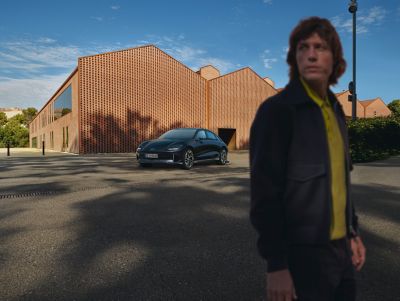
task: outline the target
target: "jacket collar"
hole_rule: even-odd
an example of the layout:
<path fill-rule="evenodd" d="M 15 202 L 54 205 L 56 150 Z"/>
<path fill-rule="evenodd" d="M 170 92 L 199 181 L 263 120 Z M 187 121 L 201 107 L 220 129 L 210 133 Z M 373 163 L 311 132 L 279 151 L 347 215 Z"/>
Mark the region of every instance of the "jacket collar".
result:
<path fill-rule="evenodd" d="M 315 104 L 315 103 L 308 95 L 301 82 L 299 78 L 293 78 L 288 84 L 285 88 L 282 93 L 286 94 L 285 101 L 286 102 L 293 104 Z M 328 91 L 328 98 L 332 105 L 337 102 L 337 100 L 335 96 L 329 88 Z"/>

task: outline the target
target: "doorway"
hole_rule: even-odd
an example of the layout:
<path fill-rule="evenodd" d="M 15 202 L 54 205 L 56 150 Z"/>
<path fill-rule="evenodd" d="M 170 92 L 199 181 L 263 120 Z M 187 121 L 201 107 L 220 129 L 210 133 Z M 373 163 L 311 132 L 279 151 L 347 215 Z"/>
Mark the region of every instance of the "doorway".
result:
<path fill-rule="evenodd" d="M 218 130 L 218 134 L 219 136 L 225 143 L 228 147 L 228 150 L 235 150 L 236 148 L 236 129 L 226 128 L 219 128 Z"/>

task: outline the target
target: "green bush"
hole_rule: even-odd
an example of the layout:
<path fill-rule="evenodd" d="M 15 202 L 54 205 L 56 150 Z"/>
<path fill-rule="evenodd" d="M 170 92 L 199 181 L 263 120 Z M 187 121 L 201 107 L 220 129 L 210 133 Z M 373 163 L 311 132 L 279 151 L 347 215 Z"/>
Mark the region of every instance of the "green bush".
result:
<path fill-rule="evenodd" d="M 387 158 L 390 156 L 400 154 L 400 119 L 399 115 L 394 117 L 383 117 L 360 119 L 353 121 L 352 120 L 348 121 L 348 125 L 350 145 L 350 151 L 353 162 L 367 162 Z"/>
<path fill-rule="evenodd" d="M 0 148 L 8 147 L 7 146 L 9 142 L 11 147 L 29 147 L 29 130 L 21 123 L 20 119 L 16 118 L 18 115 L 14 117 L 9 119 L 6 124 L 0 127 Z"/>

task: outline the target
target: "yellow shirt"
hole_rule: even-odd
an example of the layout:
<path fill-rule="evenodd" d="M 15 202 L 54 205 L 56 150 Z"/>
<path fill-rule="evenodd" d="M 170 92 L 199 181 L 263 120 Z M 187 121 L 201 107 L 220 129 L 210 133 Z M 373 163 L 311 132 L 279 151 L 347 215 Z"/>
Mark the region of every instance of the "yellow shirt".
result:
<path fill-rule="evenodd" d="M 346 233 L 346 218 L 345 218 L 346 202 L 345 164 L 344 143 L 334 111 L 327 97 L 324 100 L 317 95 L 308 85 L 302 78 L 301 81 L 308 95 L 320 108 L 324 119 L 328 142 L 329 154 L 331 170 L 331 181 L 332 203 L 332 213 L 330 239 L 339 239 L 345 237 Z"/>

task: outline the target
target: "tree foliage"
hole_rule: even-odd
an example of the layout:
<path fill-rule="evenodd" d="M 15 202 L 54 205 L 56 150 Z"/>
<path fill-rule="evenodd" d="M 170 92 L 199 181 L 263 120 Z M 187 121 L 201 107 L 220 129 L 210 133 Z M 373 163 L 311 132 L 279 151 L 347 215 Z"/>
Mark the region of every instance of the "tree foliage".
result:
<path fill-rule="evenodd" d="M 0 112 L 0 127 L 4 126 L 7 122 L 7 117 L 5 113 L 4 112 Z"/>
<path fill-rule="evenodd" d="M 10 118 L 9 118 L 8 122 L 15 122 L 21 125 L 24 125 L 25 127 L 25 116 L 24 118 L 23 114 L 18 114 L 14 116 Z"/>
<path fill-rule="evenodd" d="M 27 125 L 33 118 L 37 112 L 37 110 L 33 108 L 24 109 L 22 114 L 18 114 L 12 117 L 7 120 L 7 118 L 4 119 L 0 111 L 0 147 L 7 147 L 8 143 L 11 147 L 25 147 L 29 146 L 29 131 Z M 5 120 L 4 124 L 1 122 Z"/>
<path fill-rule="evenodd" d="M 397 100 L 393 100 L 390 104 L 389 102 L 388 107 L 391 111 L 394 116 L 400 116 L 400 99 L 395 99 Z"/>
<path fill-rule="evenodd" d="M 31 122 L 36 115 L 37 113 L 37 109 L 33 108 L 34 107 L 30 107 L 26 109 L 23 109 L 22 113 L 24 117 L 24 124 L 27 125 Z"/>
<path fill-rule="evenodd" d="M 392 116 L 390 117 L 383 117 L 360 119 L 353 121 L 349 121 L 348 125 L 351 155 L 353 162 L 367 162 L 386 158 L 392 155 L 400 154 L 400 116 Z"/>

